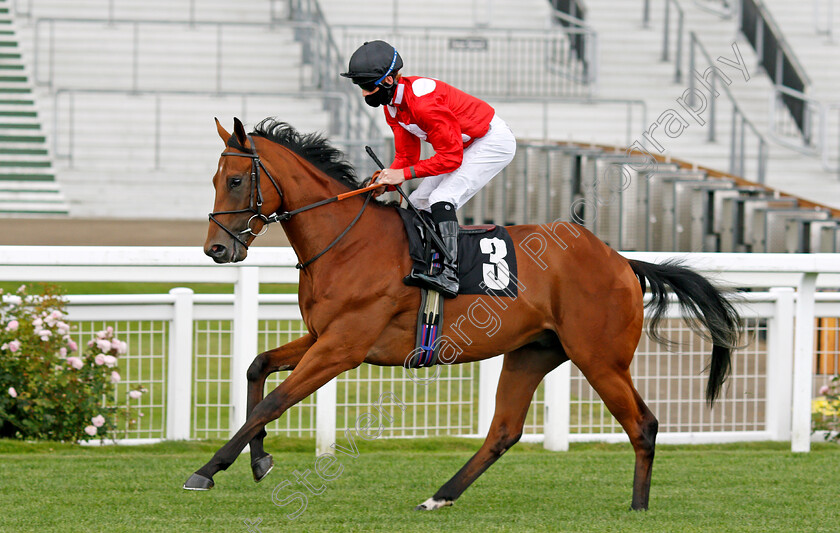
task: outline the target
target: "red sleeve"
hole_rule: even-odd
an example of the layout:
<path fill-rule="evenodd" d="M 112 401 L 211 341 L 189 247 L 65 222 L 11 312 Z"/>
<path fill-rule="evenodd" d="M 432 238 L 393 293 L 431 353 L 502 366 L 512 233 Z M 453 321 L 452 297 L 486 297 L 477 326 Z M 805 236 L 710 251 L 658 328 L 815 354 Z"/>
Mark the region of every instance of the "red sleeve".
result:
<path fill-rule="evenodd" d="M 435 150 L 435 155 L 416 164 L 414 168 L 417 177 L 426 177 L 449 173 L 460 167 L 463 159 L 463 142 L 460 124 L 450 109 L 442 104 L 439 99 L 435 98 L 416 110 L 415 115 L 418 124 L 427 134 L 427 140 Z"/>
<path fill-rule="evenodd" d="M 419 138 L 409 132 L 397 123 L 393 124 L 389 123 L 394 134 L 395 148 L 395 158 L 389 168 L 396 169 L 407 169 L 412 166 L 417 164 L 420 158 L 421 148 L 421 142 Z M 412 177 L 405 172 L 407 180 Z"/>

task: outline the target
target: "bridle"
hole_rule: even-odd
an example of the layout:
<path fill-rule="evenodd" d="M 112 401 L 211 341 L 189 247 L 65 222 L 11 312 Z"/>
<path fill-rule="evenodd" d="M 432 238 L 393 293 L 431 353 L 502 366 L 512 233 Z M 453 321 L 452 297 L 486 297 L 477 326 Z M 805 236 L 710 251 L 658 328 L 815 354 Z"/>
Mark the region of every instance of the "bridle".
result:
<path fill-rule="evenodd" d="M 240 236 L 247 234 L 259 237 L 266 232 L 269 224 L 289 220 L 295 215 L 308 210 L 353 196 L 362 192 L 368 193 L 361 209 L 356 216 L 338 237 L 316 255 L 303 263 L 298 262 L 295 268 L 302 269 L 309 265 L 336 245 L 340 239 L 344 237 L 360 218 L 372 198 L 372 187 L 338 195 L 291 211 L 276 212 L 267 216 L 262 212 L 263 200 L 260 183 L 261 168 L 277 192 L 282 207 L 283 193 L 277 182 L 262 162 L 257 152 L 255 144 L 250 134 L 246 134 L 250 146 L 250 150 L 243 147 L 235 136 L 231 136 L 225 146 L 242 151 L 238 152 L 225 151 L 220 155 L 225 156 L 246 157 L 251 159 L 249 206 L 243 209 L 213 212 L 209 213 L 209 219 L 245 248 L 249 248 L 247 241 Z M 237 234 L 219 221 L 217 215 L 251 213 L 245 228 Z M 262 221 L 264 225 L 259 233 L 255 233 L 251 226 L 254 219 Z"/>

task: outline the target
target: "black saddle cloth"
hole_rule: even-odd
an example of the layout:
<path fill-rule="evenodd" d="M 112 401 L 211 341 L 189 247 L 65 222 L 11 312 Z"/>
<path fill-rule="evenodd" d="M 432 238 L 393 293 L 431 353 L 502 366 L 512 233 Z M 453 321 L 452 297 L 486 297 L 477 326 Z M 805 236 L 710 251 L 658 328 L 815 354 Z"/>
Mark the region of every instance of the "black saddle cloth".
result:
<path fill-rule="evenodd" d="M 517 280 L 517 267 L 515 249 L 508 231 L 502 226 L 489 225 L 485 226 L 460 226 L 458 253 L 458 266 L 460 285 L 459 294 L 486 294 L 496 296 L 516 297 L 518 293 Z M 435 252 L 434 240 L 427 244 L 426 228 L 415 213 L 407 209 L 397 208 L 405 227 L 409 242 L 409 254 L 414 263 L 413 268 L 423 272 L 428 272 L 432 255 L 429 251 Z M 430 214 L 420 210 L 431 228 L 435 227 Z"/>

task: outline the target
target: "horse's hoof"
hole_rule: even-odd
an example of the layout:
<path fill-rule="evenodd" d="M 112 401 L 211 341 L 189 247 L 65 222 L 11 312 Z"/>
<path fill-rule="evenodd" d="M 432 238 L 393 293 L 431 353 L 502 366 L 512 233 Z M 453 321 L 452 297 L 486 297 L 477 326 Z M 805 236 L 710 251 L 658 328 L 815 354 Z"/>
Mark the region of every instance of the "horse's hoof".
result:
<path fill-rule="evenodd" d="M 437 500 L 433 498 L 429 498 L 429 499 L 414 508 L 417 511 L 431 511 L 445 507 L 452 506 L 454 502 L 450 500 Z"/>
<path fill-rule="evenodd" d="M 258 483 L 268 475 L 274 466 L 272 455 L 268 454 L 267 455 L 251 463 L 252 472 L 254 481 Z"/>
<path fill-rule="evenodd" d="M 183 485 L 183 489 L 195 491 L 206 491 L 212 489 L 214 486 L 214 481 L 211 479 L 196 473 L 193 473 Z"/>

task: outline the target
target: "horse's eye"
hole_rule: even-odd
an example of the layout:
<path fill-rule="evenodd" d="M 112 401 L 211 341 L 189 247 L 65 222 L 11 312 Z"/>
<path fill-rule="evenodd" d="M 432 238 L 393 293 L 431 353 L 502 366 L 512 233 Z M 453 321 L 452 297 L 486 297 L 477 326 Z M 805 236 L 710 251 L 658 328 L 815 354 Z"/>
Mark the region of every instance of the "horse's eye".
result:
<path fill-rule="evenodd" d="M 238 177 L 234 177 L 229 180 L 229 187 L 232 189 L 237 187 L 242 184 L 242 179 Z"/>

